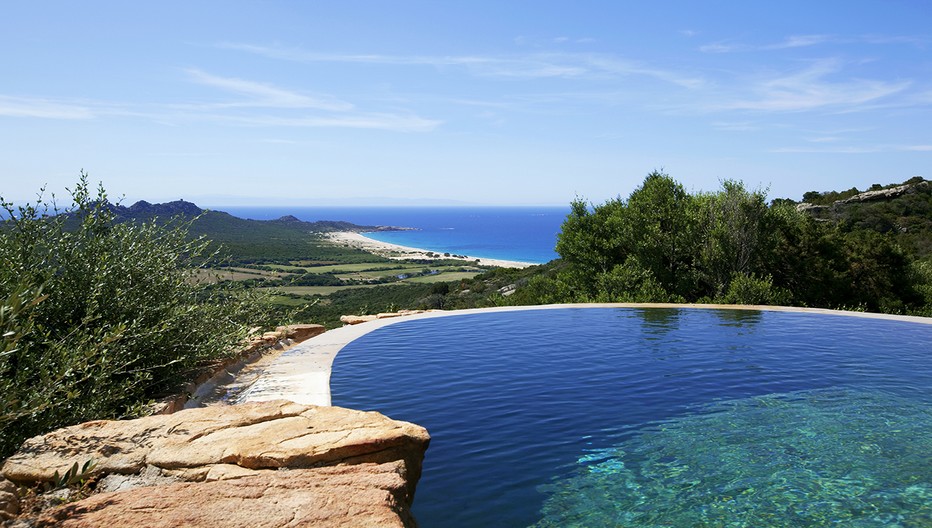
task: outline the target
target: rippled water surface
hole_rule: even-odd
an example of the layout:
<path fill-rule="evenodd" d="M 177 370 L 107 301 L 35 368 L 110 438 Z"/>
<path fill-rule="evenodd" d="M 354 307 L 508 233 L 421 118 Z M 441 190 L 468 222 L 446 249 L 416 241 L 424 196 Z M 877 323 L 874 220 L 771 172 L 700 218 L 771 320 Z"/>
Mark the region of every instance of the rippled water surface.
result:
<path fill-rule="evenodd" d="M 569 308 L 565 309 L 485 313 L 401 322 L 368 334 L 343 349 L 334 362 L 331 386 L 334 405 L 373 410 L 426 426 L 433 436 L 413 509 L 422 527 L 523 526 L 848 526 L 931 526 L 932 518 L 932 325 L 831 315 L 730 310 Z"/>

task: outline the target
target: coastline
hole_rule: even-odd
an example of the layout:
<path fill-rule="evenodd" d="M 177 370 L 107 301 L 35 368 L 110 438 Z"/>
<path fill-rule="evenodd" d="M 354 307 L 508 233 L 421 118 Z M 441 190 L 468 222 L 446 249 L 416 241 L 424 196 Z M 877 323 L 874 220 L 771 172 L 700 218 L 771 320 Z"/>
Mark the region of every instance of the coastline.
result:
<path fill-rule="evenodd" d="M 377 241 L 355 232 L 342 231 L 327 233 L 327 238 L 336 243 L 345 244 L 381 256 L 397 260 L 418 259 L 427 259 L 438 258 L 429 256 L 430 250 Z M 466 255 L 464 260 L 468 260 L 483 266 L 488 266 L 510 268 L 523 268 L 538 265 L 534 263 L 477 257 Z"/>

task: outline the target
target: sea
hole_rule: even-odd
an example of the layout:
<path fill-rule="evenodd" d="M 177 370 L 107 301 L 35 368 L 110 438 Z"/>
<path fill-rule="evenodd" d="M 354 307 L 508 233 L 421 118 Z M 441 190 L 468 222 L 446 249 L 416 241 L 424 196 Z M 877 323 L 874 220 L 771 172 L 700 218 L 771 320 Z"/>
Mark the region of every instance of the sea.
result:
<path fill-rule="evenodd" d="M 559 257 L 554 249 L 561 226 L 570 210 L 568 206 L 500 206 L 472 207 L 458 206 L 436 207 L 358 207 L 216 206 L 209 209 L 227 212 L 239 218 L 259 220 L 270 220 L 290 215 L 305 221 L 346 221 L 361 225 L 391 226 L 409 228 L 410 230 L 363 233 L 368 237 L 379 241 L 424 249 L 436 252 L 541 264 Z"/>

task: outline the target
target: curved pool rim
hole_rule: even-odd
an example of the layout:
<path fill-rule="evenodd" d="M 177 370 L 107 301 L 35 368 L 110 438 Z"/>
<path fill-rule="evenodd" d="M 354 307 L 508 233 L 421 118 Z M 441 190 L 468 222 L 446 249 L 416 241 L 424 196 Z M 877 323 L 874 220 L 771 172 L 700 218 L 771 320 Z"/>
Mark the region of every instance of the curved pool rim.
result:
<path fill-rule="evenodd" d="M 394 324 L 416 320 L 467 315 L 471 314 L 562 309 L 682 309 L 764 311 L 806 313 L 890 320 L 932 325 L 932 317 L 912 316 L 812 308 L 760 305 L 650 303 L 572 303 L 559 304 L 497 307 L 456 310 L 429 311 L 417 314 L 384 318 L 331 330 L 288 349 L 268 366 L 260 379 L 236 398 L 236 403 L 285 399 L 298 403 L 327 406 L 331 406 L 330 378 L 334 359 L 341 350 L 354 341 L 374 331 Z"/>

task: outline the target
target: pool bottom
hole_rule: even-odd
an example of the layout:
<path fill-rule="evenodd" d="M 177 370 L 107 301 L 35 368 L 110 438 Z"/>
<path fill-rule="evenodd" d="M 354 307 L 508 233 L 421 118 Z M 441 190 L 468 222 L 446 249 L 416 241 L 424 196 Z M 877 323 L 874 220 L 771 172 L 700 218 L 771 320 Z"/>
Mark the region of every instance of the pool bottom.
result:
<path fill-rule="evenodd" d="M 882 392 L 838 388 L 787 393 L 716 402 L 699 407 L 682 417 L 653 425 L 615 447 L 590 452 L 581 457 L 576 474 L 540 488 L 547 495 L 537 527 L 660 526 L 932 526 L 932 469 L 928 457 L 932 450 L 932 414 L 926 404 Z"/>

